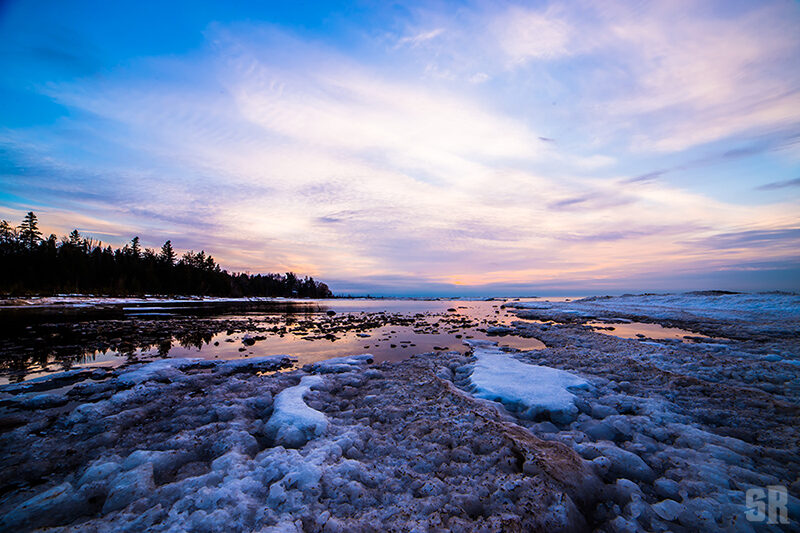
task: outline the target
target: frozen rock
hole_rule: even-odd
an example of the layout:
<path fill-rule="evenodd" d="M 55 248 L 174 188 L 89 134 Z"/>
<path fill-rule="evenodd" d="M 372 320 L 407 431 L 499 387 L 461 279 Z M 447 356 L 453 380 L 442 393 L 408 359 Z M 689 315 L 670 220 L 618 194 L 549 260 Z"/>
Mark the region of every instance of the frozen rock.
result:
<path fill-rule="evenodd" d="M 120 465 L 117 462 L 100 460 L 91 465 L 80 478 L 77 484 L 78 487 L 88 484 L 104 481 L 117 474 L 121 469 Z"/>
<path fill-rule="evenodd" d="M 59 406 L 68 402 L 68 399 L 64 396 L 60 394 L 48 393 L 43 393 L 31 397 L 25 398 L 18 402 L 18 406 L 23 409 L 45 409 Z"/>
<path fill-rule="evenodd" d="M 168 381 L 179 377 L 183 374 L 181 371 L 190 367 L 206 366 L 204 367 L 214 366 L 213 362 L 195 358 L 169 358 L 157 360 L 131 369 L 123 369 L 117 377 L 117 382 L 128 385 L 137 385 L 151 380 L 160 381 Z"/>
<path fill-rule="evenodd" d="M 654 483 L 654 487 L 657 494 L 662 497 L 670 499 L 678 499 L 680 491 L 679 484 L 673 480 L 665 478 L 659 478 Z"/>
<path fill-rule="evenodd" d="M 297 360 L 289 355 L 272 355 L 269 356 L 241 359 L 226 361 L 218 363 L 215 371 L 225 375 L 243 372 L 273 371 L 290 366 Z"/>
<path fill-rule="evenodd" d="M 103 507 L 103 513 L 109 513 L 126 507 L 135 501 L 151 495 L 155 488 L 155 484 L 153 478 L 153 465 L 150 463 L 145 463 L 134 469 L 123 473 L 116 476 L 111 483 L 111 488 L 107 498 Z"/>
<path fill-rule="evenodd" d="M 584 454 L 593 449 L 602 455 L 610 459 L 611 463 L 609 470 L 609 474 L 614 478 L 625 478 L 638 481 L 651 482 L 655 479 L 655 474 L 648 464 L 640 457 L 634 453 L 622 449 L 609 442 L 600 442 L 593 444 L 584 446 L 581 455 L 585 456 Z"/>
<path fill-rule="evenodd" d="M 606 418 L 606 417 L 619 414 L 613 407 L 598 403 L 594 403 L 591 408 L 591 413 L 592 417 L 600 419 Z"/>
<path fill-rule="evenodd" d="M 318 376 L 304 376 L 299 385 L 285 389 L 276 396 L 273 405 L 273 412 L 265 428 L 266 433 L 276 444 L 291 448 L 298 448 L 303 446 L 311 439 L 321 435 L 327 427 L 327 420 L 324 414 L 308 406 L 302 398 L 312 387 L 323 383 L 323 379 Z"/>
<path fill-rule="evenodd" d="M 0 519 L 0 529 L 5 531 L 20 530 L 26 530 L 52 524 L 56 524 L 60 521 L 69 517 L 79 516 L 88 509 L 88 505 L 76 492 L 71 484 L 67 482 L 51 488 L 38 495 L 27 500 L 5 516 Z"/>
<path fill-rule="evenodd" d="M 322 374 L 331 373 L 342 373 L 351 371 L 356 369 L 362 365 L 372 363 L 375 358 L 370 354 L 356 355 L 334 358 L 323 361 L 307 364 L 302 369 L 308 372 Z"/>
<path fill-rule="evenodd" d="M 658 517 L 669 522 L 674 522 L 678 517 L 685 510 L 685 506 L 671 499 L 666 499 L 651 506 L 652 509 Z"/>

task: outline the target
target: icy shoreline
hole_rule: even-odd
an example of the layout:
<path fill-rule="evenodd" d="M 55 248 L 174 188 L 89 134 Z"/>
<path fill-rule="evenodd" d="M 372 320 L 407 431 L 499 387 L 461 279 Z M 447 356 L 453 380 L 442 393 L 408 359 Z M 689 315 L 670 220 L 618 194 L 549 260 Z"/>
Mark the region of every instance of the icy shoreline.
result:
<path fill-rule="evenodd" d="M 548 348 L 529 352 L 502 351 L 488 341 L 474 342 L 471 353 L 422 354 L 401 362 L 373 364 L 369 355 L 334 358 L 287 372 L 272 373 L 292 362 L 288 356 L 230 361 L 170 359 L 108 371 L 84 371 L 0 389 L 0 433 L 2 486 L 0 528 L 28 530 L 51 526 L 63 531 L 144 530 L 308 531 L 459 530 L 749 531 L 770 530 L 767 524 L 747 521 L 745 491 L 770 486 L 786 486 L 789 530 L 797 530 L 800 484 L 800 372 L 792 308 L 782 314 L 744 304 L 724 317 L 706 303 L 674 307 L 638 302 L 634 306 L 588 299 L 519 309 L 513 333 L 540 339 Z M 740 336 L 713 343 L 620 338 L 584 325 L 589 317 L 566 311 L 633 316 L 655 321 L 680 319 L 685 326 L 739 330 Z"/>

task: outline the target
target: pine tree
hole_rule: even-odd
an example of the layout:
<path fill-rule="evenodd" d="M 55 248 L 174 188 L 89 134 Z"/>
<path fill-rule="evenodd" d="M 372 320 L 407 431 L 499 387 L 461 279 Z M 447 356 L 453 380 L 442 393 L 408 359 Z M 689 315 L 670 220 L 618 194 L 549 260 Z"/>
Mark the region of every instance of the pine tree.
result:
<path fill-rule="evenodd" d="M 176 258 L 176 254 L 169 239 L 164 244 L 161 249 L 160 259 L 168 264 L 173 265 Z"/>
<path fill-rule="evenodd" d="M 22 223 L 19 227 L 19 239 L 26 248 L 33 249 L 41 239 L 41 232 L 38 228 L 38 220 L 36 216 L 33 212 L 28 212 L 24 218 Z"/>
<path fill-rule="evenodd" d="M 137 235 L 131 241 L 130 252 L 133 256 L 138 258 L 141 254 L 140 239 Z"/>
<path fill-rule="evenodd" d="M 81 243 L 81 236 L 77 229 L 74 229 L 69 235 L 68 240 L 69 238 L 69 244 L 75 246 L 75 247 L 79 247 Z"/>
<path fill-rule="evenodd" d="M 0 244 L 7 244 L 12 242 L 16 239 L 16 234 L 15 230 L 5 219 L 0 222 Z"/>

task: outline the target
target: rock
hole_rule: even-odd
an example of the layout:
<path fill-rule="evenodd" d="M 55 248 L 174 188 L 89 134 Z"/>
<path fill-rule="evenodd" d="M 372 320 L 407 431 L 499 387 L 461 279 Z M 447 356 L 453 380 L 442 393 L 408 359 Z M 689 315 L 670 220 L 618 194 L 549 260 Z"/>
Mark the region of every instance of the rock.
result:
<path fill-rule="evenodd" d="M 685 510 L 685 506 L 671 499 L 666 499 L 651 506 L 654 513 L 662 519 L 673 523 L 678 517 Z"/>
<path fill-rule="evenodd" d="M 508 327 L 504 326 L 495 326 L 487 328 L 486 332 L 488 336 L 501 336 L 506 335 L 513 332 L 513 328 Z"/>
<path fill-rule="evenodd" d="M 612 444 L 607 442 L 600 442 L 591 446 L 596 447 L 600 453 L 611 460 L 611 464 L 609 474 L 615 478 L 626 478 L 639 481 L 652 482 L 655 478 L 655 474 L 651 468 L 639 456 L 634 453 L 623 450 Z"/>
<path fill-rule="evenodd" d="M 137 500 L 145 497 L 151 495 L 155 488 L 155 484 L 153 478 L 153 465 L 150 463 L 145 463 L 134 469 L 117 475 L 110 484 L 111 489 L 103 507 L 103 513 L 105 514 L 122 509 Z"/>
<path fill-rule="evenodd" d="M 665 478 L 659 478 L 654 483 L 654 487 L 656 494 L 662 497 L 675 500 L 679 498 L 679 484 L 673 480 Z"/>
<path fill-rule="evenodd" d="M 619 432 L 613 427 L 603 421 L 590 420 L 579 425 L 580 430 L 590 437 L 594 441 L 606 440 L 609 441 L 614 441 L 619 434 Z"/>
<path fill-rule="evenodd" d="M 67 482 L 52 488 L 24 502 L 5 516 L 0 519 L 0 527 L 3 531 L 22 530 L 27 530 L 44 526 L 58 524 L 64 520 L 69 520 L 80 515 L 87 510 L 88 504 L 76 493 L 71 484 Z"/>
<path fill-rule="evenodd" d="M 591 408 L 591 413 L 592 417 L 600 419 L 606 418 L 606 417 L 619 414 L 615 408 L 599 403 L 594 403 Z"/>

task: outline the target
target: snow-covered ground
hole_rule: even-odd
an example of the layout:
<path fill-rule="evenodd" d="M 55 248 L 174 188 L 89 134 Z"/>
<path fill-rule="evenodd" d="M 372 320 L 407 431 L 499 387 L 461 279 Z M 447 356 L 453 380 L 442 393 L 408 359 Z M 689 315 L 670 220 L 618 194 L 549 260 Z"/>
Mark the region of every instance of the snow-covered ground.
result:
<path fill-rule="evenodd" d="M 791 293 L 753 293 L 731 294 L 710 291 L 695 293 L 628 295 L 613 297 L 591 297 L 568 302 L 559 301 L 511 302 L 505 306 L 529 311 L 519 316 L 559 320 L 566 319 L 579 320 L 591 318 L 608 319 L 620 318 L 646 319 L 651 321 L 692 325 L 697 328 L 707 330 L 711 333 L 729 332 L 732 328 L 742 328 L 752 333 L 777 331 L 800 333 L 800 295 Z"/>
<path fill-rule="evenodd" d="M 513 333 L 540 339 L 548 348 L 526 352 L 501 351 L 493 342 L 468 340 L 473 351 L 418 355 L 402 362 L 373 364 L 371 355 L 348 355 L 285 372 L 274 372 L 293 363 L 289 356 L 223 361 L 172 359 L 114 369 L 82 370 L 0 388 L 0 530 L 131 531 L 380 531 L 481 530 L 722 531 L 800 530 L 800 370 L 792 295 L 728 296 L 684 295 L 631 297 L 538 304 L 539 308 L 518 309 L 519 316 L 538 319 L 514 322 Z M 706 342 L 619 338 L 587 327 L 581 314 L 674 323 L 697 330 L 738 331 L 740 336 Z M 748 520 L 746 491 L 786 486 L 787 525 Z"/>

